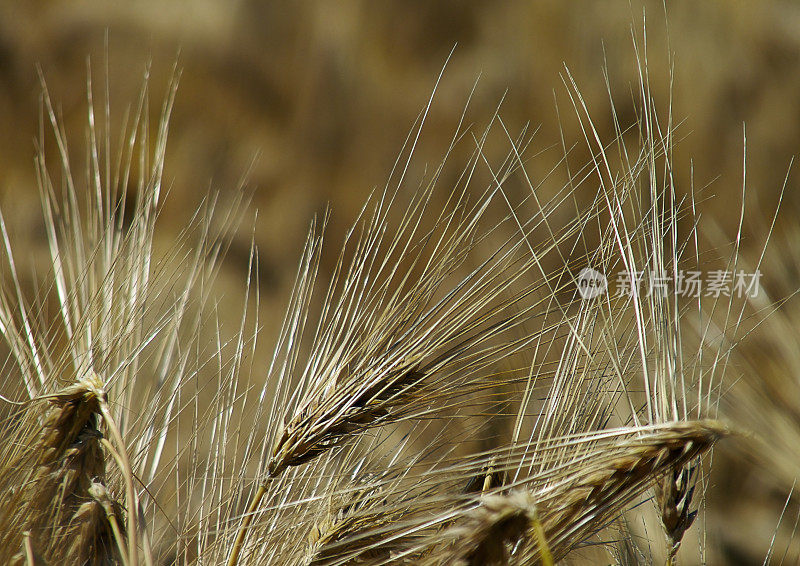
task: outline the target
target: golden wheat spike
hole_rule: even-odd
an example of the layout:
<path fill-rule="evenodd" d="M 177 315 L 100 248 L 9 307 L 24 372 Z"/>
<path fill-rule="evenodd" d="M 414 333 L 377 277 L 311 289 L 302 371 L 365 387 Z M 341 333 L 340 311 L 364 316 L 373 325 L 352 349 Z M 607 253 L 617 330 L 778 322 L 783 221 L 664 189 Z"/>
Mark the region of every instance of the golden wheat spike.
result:
<path fill-rule="evenodd" d="M 401 482 L 388 481 L 354 506 L 344 505 L 339 508 L 337 520 L 321 525 L 311 547 L 317 563 L 331 566 L 351 563 L 376 564 L 415 563 L 468 565 L 487 560 L 502 564 L 549 563 L 563 558 L 605 527 L 651 486 L 672 470 L 698 458 L 730 432 L 726 426 L 716 421 L 689 421 L 646 427 L 634 427 L 573 437 L 539 447 L 537 452 L 558 451 L 561 465 L 492 489 L 484 494 L 462 494 L 458 488 L 462 478 L 470 476 L 480 464 L 457 463 L 409 477 L 405 488 Z M 515 469 L 528 452 L 518 446 L 513 450 L 499 451 L 485 461 L 503 461 L 508 469 Z"/>
<path fill-rule="evenodd" d="M 35 550 L 42 560 L 53 563 L 110 564 L 122 559 L 117 550 L 129 551 L 121 531 L 115 532 L 102 503 L 94 498 L 101 489 L 106 504 L 115 507 L 117 520 L 125 527 L 119 505 L 115 503 L 103 485 L 107 476 L 106 454 L 103 445 L 103 407 L 106 402 L 101 382 L 93 375 L 41 400 L 50 405 L 40 422 L 35 414 L 29 415 L 32 424 L 21 428 L 17 441 L 24 441 L 29 432 L 38 427 L 38 439 L 29 447 L 17 447 L 14 461 L 0 469 L 0 484 L 15 488 L 3 495 L 0 519 L 4 544 L 0 553 L 9 551 L 25 532 L 26 546 Z M 30 404 L 28 410 L 35 413 L 38 404 Z"/>

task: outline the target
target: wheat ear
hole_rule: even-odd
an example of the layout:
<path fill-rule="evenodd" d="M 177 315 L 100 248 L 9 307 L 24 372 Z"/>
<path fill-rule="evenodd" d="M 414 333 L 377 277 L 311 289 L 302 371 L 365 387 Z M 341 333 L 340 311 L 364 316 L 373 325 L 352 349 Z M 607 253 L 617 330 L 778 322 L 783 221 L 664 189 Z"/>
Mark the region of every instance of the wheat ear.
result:
<path fill-rule="evenodd" d="M 382 489 L 353 506 L 349 503 L 340 508 L 339 515 L 314 542 L 314 562 L 330 566 L 354 563 L 373 564 L 447 564 L 462 565 L 487 563 L 510 564 L 543 564 L 562 559 L 610 523 L 634 500 L 665 474 L 708 451 L 716 441 L 730 433 L 726 426 L 716 421 L 691 421 L 597 432 L 552 442 L 535 448 L 520 447 L 486 456 L 483 463 L 455 463 L 407 477 L 406 488 L 391 481 L 384 482 Z M 482 493 L 463 494 L 462 479 L 474 477 L 489 462 L 505 462 L 500 468 L 506 473 L 520 467 L 518 460 L 530 453 L 543 454 L 556 451 L 561 455 L 546 460 L 563 462 Z"/>
<path fill-rule="evenodd" d="M 32 447 L 19 454 L 16 465 L 4 468 L 4 475 L 31 466 L 27 478 L 3 478 L 3 484 L 11 483 L 17 486 L 11 497 L 4 497 L 4 526 L 15 525 L 19 532 L 27 532 L 24 544 L 27 556 L 34 552 L 47 562 L 60 563 L 101 564 L 114 563 L 119 559 L 128 564 L 131 554 L 126 537 L 114 522 L 123 520 L 119 506 L 105 488 L 106 476 L 106 459 L 101 428 L 105 395 L 101 382 L 94 375 L 66 387 L 59 392 L 42 398 L 50 405 L 39 426 L 38 438 Z M 34 426 L 20 428 L 20 440 L 24 440 Z M 4 528 L 3 533 L 15 532 Z"/>

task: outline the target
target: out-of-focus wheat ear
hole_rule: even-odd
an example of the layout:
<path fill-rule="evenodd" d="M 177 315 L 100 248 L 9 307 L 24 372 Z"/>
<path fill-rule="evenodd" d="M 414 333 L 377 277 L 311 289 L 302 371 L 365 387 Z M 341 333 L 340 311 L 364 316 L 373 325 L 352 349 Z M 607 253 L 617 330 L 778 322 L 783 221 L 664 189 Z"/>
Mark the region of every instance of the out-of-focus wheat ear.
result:
<path fill-rule="evenodd" d="M 696 459 L 711 448 L 717 440 L 729 433 L 727 426 L 715 421 L 689 421 L 630 430 L 630 436 L 616 436 L 593 447 L 582 447 L 580 441 L 572 446 L 575 451 L 573 459 L 562 466 L 544 471 L 540 476 L 521 479 L 508 493 L 478 497 L 476 506 L 463 512 L 450 513 L 448 520 L 453 524 L 443 531 L 431 531 L 422 544 L 410 545 L 408 555 L 414 552 L 425 555 L 430 564 L 550 564 L 563 559 L 573 550 L 609 524 L 629 503 L 672 470 Z M 516 530 L 516 541 L 499 535 L 505 517 Z M 498 532 L 490 536 L 489 531 L 496 527 Z"/>
<path fill-rule="evenodd" d="M 667 538 L 668 548 L 668 564 L 672 564 L 676 558 L 684 533 L 691 527 L 697 514 L 697 510 L 691 511 L 692 498 L 696 483 L 697 464 L 690 464 L 670 470 L 661 480 L 655 483 L 656 502 L 660 511 L 661 522 Z"/>
<path fill-rule="evenodd" d="M 624 516 L 614 524 L 613 533 L 614 543 L 606 546 L 606 551 L 608 552 L 610 563 L 615 566 L 653 566 L 654 562 L 649 552 L 645 552 L 637 543 L 636 537 L 631 531 L 630 525 Z"/>
<path fill-rule="evenodd" d="M 315 525 L 311 532 L 309 542 L 309 566 L 330 566 L 343 563 L 343 556 L 345 563 L 380 563 L 388 561 L 391 556 L 391 545 L 380 545 L 383 533 L 382 526 L 402 520 L 402 508 L 391 509 L 381 505 L 385 497 L 382 488 L 371 485 L 367 485 L 346 495 L 347 501 L 333 510 L 320 522 Z M 367 533 L 353 540 L 348 538 L 354 533 Z M 372 508 L 377 508 L 378 512 L 368 512 Z"/>
<path fill-rule="evenodd" d="M 695 460 L 731 431 L 722 423 L 707 420 L 671 423 L 654 427 L 636 427 L 622 435 L 614 435 L 593 446 L 581 446 L 586 441 L 578 439 L 555 449 L 573 451 L 573 458 L 563 458 L 564 464 L 543 471 L 538 475 L 521 479 L 512 486 L 512 490 L 526 490 L 535 506 L 537 522 L 532 521 L 506 562 L 510 564 L 548 564 L 548 560 L 559 561 L 609 524 L 637 497 L 671 471 Z M 466 542 L 445 535 L 462 532 L 466 538 L 472 537 L 470 530 L 458 531 L 459 527 L 472 524 L 467 518 L 476 511 L 468 509 L 463 513 L 450 513 L 446 520 L 453 524 L 443 531 L 431 530 L 422 544 L 410 545 L 408 555 L 413 553 L 435 556 L 439 563 L 446 563 L 452 553 L 459 558 Z M 494 496 L 490 495 L 477 500 L 478 509 Z M 456 561 L 452 564 L 471 564 Z"/>
<path fill-rule="evenodd" d="M 21 551 L 10 559 L 10 566 L 48 566 L 47 562 L 35 548 L 29 530 L 22 533 L 23 538 Z"/>
<path fill-rule="evenodd" d="M 501 566 L 509 564 L 514 547 L 527 540 L 534 540 L 538 546 L 540 562 L 543 566 L 553 566 L 554 562 L 546 542 L 541 523 L 537 515 L 536 503 L 531 493 L 524 490 L 515 490 L 505 495 L 490 495 L 482 498 L 479 506 L 468 512 L 463 520 L 447 529 L 441 534 L 441 538 L 450 548 L 448 552 L 434 551 L 419 563 L 428 566 L 439 565 L 456 566 Z"/>
<path fill-rule="evenodd" d="M 480 473 L 470 478 L 467 483 L 464 489 L 464 493 L 471 493 L 486 494 L 491 492 L 495 492 L 500 488 L 508 483 L 509 479 L 508 471 L 499 466 L 496 459 L 492 459 L 487 464 L 483 466 Z"/>

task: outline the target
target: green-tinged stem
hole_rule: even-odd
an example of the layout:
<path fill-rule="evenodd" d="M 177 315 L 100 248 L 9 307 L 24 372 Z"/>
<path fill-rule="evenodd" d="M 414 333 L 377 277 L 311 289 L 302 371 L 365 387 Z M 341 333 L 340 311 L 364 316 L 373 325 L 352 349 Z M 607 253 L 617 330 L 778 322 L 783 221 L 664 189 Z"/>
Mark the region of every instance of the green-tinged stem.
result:
<path fill-rule="evenodd" d="M 546 539 L 545 533 L 541 523 L 538 519 L 534 519 L 533 523 L 533 527 L 536 539 L 542 566 L 554 566 L 555 562 Z"/>
<path fill-rule="evenodd" d="M 227 562 L 227 566 L 236 566 L 238 562 L 239 556 L 244 545 L 245 538 L 253 517 L 259 506 L 261 500 L 266 493 L 267 489 L 265 484 L 261 484 L 258 490 L 255 494 L 243 518 L 233 545 L 230 556 Z"/>

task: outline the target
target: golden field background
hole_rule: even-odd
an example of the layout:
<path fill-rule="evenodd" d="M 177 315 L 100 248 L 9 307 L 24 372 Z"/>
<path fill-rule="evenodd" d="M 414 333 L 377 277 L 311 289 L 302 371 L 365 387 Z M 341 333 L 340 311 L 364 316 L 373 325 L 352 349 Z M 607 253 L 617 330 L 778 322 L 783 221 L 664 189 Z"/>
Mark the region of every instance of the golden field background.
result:
<path fill-rule="evenodd" d="M 262 331 L 259 339 L 266 366 L 311 217 L 331 206 L 327 267 L 332 268 L 339 242 L 372 188 L 383 186 L 407 133 L 424 106 L 452 49 L 408 177 L 416 180 L 439 163 L 477 80 L 466 118 L 480 133 L 498 108 L 505 124 L 516 133 L 528 123 L 536 132 L 525 168 L 543 195 L 553 194 L 566 183 L 562 144 L 571 148 L 567 162 L 577 167 L 589 160 L 565 85 L 567 67 L 586 100 L 602 140 L 614 137 L 607 93 L 610 89 L 623 127 L 636 121 L 632 92 L 639 85 L 632 33 L 641 41 L 645 9 L 649 79 L 655 101 L 664 113 L 671 107 L 678 126 L 674 163 L 677 187 L 702 193 L 704 222 L 714 222 L 733 238 L 741 207 L 744 124 L 747 142 L 746 210 L 743 251 L 758 255 L 793 156 L 800 145 L 800 5 L 789 1 L 670 1 L 665 14 L 661 2 L 600 1 L 596 2 L 370 2 L 366 1 L 281 3 L 203 0 L 192 2 L 1 2 L 0 18 L 0 204 L 15 241 L 22 275 L 47 263 L 47 247 L 33 165 L 40 120 L 40 69 L 64 119 L 77 158 L 85 142 L 87 57 L 98 94 L 108 71 L 112 119 L 119 126 L 126 107 L 136 99 L 147 65 L 151 64 L 151 121 L 155 124 L 175 61 L 182 73 L 171 125 L 165 175 L 170 187 L 158 232 L 165 250 L 209 190 L 231 193 L 244 183 L 252 195 L 252 211 L 238 229 L 220 275 L 222 306 L 241 304 L 252 236 L 258 246 Z M 706 528 L 715 563 L 750 564 L 762 561 L 792 483 L 770 475 L 770 466 L 733 446 L 716 452 Z M 800 203 L 795 174 L 789 177 L 771 253 L 778 258 L 764 274 L 764 284 L 776 299 L 794 293 L 800 271 L 795 236 Z M 771 350 L 757 334 L 741 347 L 759 351 L 771 363 L 758 366 L 797 381 L 791 361 L 779 358 L 793 343 Z M 499 160 L 511 147 L 498 135 L 486 146 L 490 159 Z M 221 308 L 224 323 L 236 324 L 237 308 Z M 791 321 L 796 308 L 790 301 L 779 314 Z M 786 529 L 791 532 L 796 506 L 789 506 Z M 800 401 L 792 399 L 781 405 L 790 413 Z M 51 135 L 44 150 L 55 155 Z M 518 198 L 527 189 L 517 179 Z"/>

